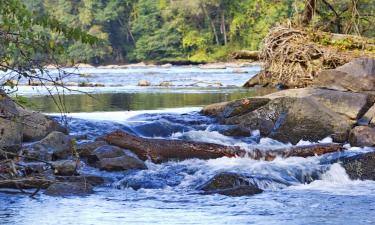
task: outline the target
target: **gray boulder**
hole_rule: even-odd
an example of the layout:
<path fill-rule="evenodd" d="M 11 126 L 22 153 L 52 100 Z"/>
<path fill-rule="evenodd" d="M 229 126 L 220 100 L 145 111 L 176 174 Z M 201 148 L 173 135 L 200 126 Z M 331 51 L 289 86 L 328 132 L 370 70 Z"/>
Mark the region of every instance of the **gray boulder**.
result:
<path fill-rule="evenodd" d="M 54 169 L 54 173 L 55 175 L 66 176 L 71 176 L 76 175 L 78 174 L 77 170 L 79 169 L 79 162 L 78 162 L 71 160 L 60 160 L 58 161 L 54 161 L 51 163 Z"/>
<path fill-rule="evenodd" d="M 352 146 L 364 147 L 365 146 L 375 146 L 375 128 L 373 128 L 366 126 L 357 126 L 352 129 L 349 136 L 349 141 Z"/>
<path fill-rule="evenodd" d="M 292 89 L 278 92 L 258 98 L 247 98 L 230 102 L 211 105 L 206 107 L 202 111 L 204 114 L 216 116 L 223 124 L 237 125 L 252 130 L 259 129 L 262 136 L 267 136 L 283 142 L 290 142 L 294 144 L 301 140 L 316 141 L 320 140 L 328 136 L 332 136 L 336 142 L 345 142 L 352 127 L 357 121 L 370 107 L 372 103 L 366 94 L 345 92 L 332 90 L 310 88 Z"/>
<path fill-rule="evenodd" d="M 249 196 L 261 193 L 264 191 L 260 189 L 255 185 L 251 183 L 244 177 L 238 174 L 234 173 L 224 172 L 216 175 L 198 189 L 204 191 L 204 194 L 218 194 L 235 197 L 240 196 Z"/>
<path fill-rule="evenodd" d="M 23 121 L 20 115 L 16 105 L 3 91 L 0 91 L 0 147 L 4 149 L 11 148 L 19 148 L 22 142 Z"/>
<path fill-rule="evenodd" d="M 375 180 L 375 152 L 369 152 L 371 153 L 362 154 L 351 157 L 344 159 L 341 160 L 341 164 L 345 169 L 347 173 L 351 179 L 370 180 Z"/>
<path fill-rule="evenodd" d="M 23 125 L 24 123 L 23 132 L 23 140 L 26 141 L 35 141 L 40 140 L 45 137 L 50 133 L 54 131 L 58 131 L 60 132 L 67 133 L 67 129 L 60 125 L 59 123 L 48 116 L 44 115 L 44 114 L 27 110 L 19 106 L 17 106 L 17 110 L 18 110 L 20 115 L 23 119 Z"/>
<path fill-rule="evenodd" d="M 317 86 L 340 90 L 346 90 L 358 92 L 365 91 L 375 91 L 375 59 L 371 58 L 358 58 L 344 65 L 332 70 L 327 70 L 323 71 L 317 75 L 314 79 L 314 81 Z"/>

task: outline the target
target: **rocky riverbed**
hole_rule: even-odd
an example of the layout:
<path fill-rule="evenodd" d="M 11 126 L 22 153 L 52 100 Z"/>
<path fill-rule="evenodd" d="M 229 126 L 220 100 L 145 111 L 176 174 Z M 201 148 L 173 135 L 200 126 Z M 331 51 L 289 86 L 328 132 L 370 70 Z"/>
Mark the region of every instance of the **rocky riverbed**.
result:
<path fill-rule="evenodd" d="M 192 215 L 197 215 L 199 206 L 206 213 L 207 218 L 199 223 L 217 220 L 220 216 L 208 208 L 213 207 L 220 211 L 226 209 L 230 216 L 241 224 L 245 224 L 247 218 L 260 222 L 260 217 L 267 218 L 272 222 L 288 221 L 276 207 L 281 206 L 286 212 L 305 217 L 315 215 L 312 208 L 307 210 L 311 215 L 301 213 L 301 207 L 306 209 L 316 203 L 316 213 L 322 213 L 321 206 L 330 203 L 328 210 L 332 212 L 339 208 L 346 213 L 351 207 L 341 207 L 333 198 L 345 203 L 354 201 L 360 210 L 358 220 L 371 222 L 371 208 L 365 206 L 375 195 L 372 187 L 375 173 L 373 148 L 375 136 L 373 117 L 375 98 L 371 91 L 356 91 L 345 89 L 345 83 L 339 89 L 322 85 L 300 89 L 283 90 L 272 94 L 209 105 L 200 110 L 196 108 L 190 109 L 157 112 L 149 111 L 130 114 L 107 112 L 72 114 L 68 122 L 70 129 L 69 133 L 52 118 L 20 108 L 4 94 L 0 102 L 4 115 L 0 120 L 3 129 L 1 143 L 3 148 L 0 184 L 1 190 L 10 193 L 25 193 L 30 196 L 38 196 L 48 205 L 54 205 L 49 196 L 57 196 L 71 203 L 77 200 L 77 195 L 89 201 L 134 201 L 146 210 L 153 199 L 157 202 L 153 212 L 163 212 L 169 215 L 165 210 L 160 211 L 164 204 L 174 207 L 173 212 L 187 212 L 184 204 L 192 209 Z M 367 65 L 374 62 L 367 60 L 354 62 L 365 66 L 359 75 L 346 72 L 346 76 L 375 77 L 375 68 Z M 336 221 L 354 222 L 356 218 L 341 215 Z M 318 217 L 309 217 L 311 223 L 323 223 Z M 254 207 L 254 213 L 240 211 L 248 206 Z M 16 221 L 14 216 L 5 217 L 5 221 Z M 88 202 L 86 207 L 91 206 L 104 207 Z M 114 203 L 115 210 L 121 210 L 121 206 Z M 227 207 L 230 202 L 234 202 L 231 210 Z M 292 221 L 298 224 L 301 220 L 297 218 Z M 8 201 L 14 197 L 1 197 Z M 116 221 L 128 221 L 116 217 Z M 177 220 L 167 220 L 173 224 Z M 348 196 L 360 196 L 353 199 Z M 83 223 L 90 224 L 91 219 Z M 226 207 L 220 208 L 221 203 Z"/>

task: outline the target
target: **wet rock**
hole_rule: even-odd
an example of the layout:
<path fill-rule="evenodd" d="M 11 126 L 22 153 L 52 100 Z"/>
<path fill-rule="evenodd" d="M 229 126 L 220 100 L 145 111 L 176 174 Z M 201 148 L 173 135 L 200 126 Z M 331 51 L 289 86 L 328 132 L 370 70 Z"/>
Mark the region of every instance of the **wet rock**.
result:
<path fill-rule="evenodd" d="M 336 142 L 344 142 L 348 139 L 348 135 L 351 128 L 356 122 L 370 107 L 372 102 L 366 94 L 344 92 L 331 90 L 307 88 L 297 89 L 286 90 L 278 92 L 258 98 L 247 98 L 230 102 L 211 105 L 204 108 L 201 112 L 207 115 L 216 116 L 224 124 L 238 125 L 245 128 L 253 130 L 260 130 L 262 136 L 267 136 L 283 142 L 289 142 L 296 144 L 299 140 L 318 141 L 328 136 L 332 136 Z"/>
<path fill-rule="evenodd" d="M 354 91 L 358 92 L 365 91 L 375 91 L 375 59 L 371 58 L 358 58 L 344 65 L 332 70 L 327 70 L 323 71 L 317 75 L 314 79 L 315 84 L 321 87 L 326 87 L 331 89 L 344 90 Z"/>
<path fill-rule="evenodd" d="M 47 195 L 54 196 L 82 196 L 86 195 L 91 194 L 95 191 L 93 191 L 93 186 L 90 184 L 86 182 L 59 182 L 51 185 L 46 189 L 44 193 Z"/>
<path fill-rule="evenodd" d="M 106 145 L 108 144 L 104 141 L 93 141 L 95 142 L 90 142 L 82 144 L 77 145 L 76 149 L 77 151 L 81 157 L 87 157 L 91 155 L 92 155 L 93 151 L 99 147 Z"/>
<path fill-rule="evenodd" d="M 125 155 L 125 153 L 123 149 L 116 146 L 110 145 L 103 145 L 94 150 L 92 154 L 94 156 L 99 160 L 103 159 L 104 158 L 113 158 Z"/>
<path fill-rule="evenodd" d="M 55 131 L 53 132 L 52 132 L 46 137 L 39 142 L 39 144 L 43 145 L 51 149 L 52 153 L 52 160 L 66 159 L 70 156 L 72 155 L 73 147 L 73 142 L 70 136 L 60 132 L 56 131 Z"/>
<path fill-rule="evenodd" d="M 17 110 L 18 110 L 20 115 L 23 119 L 23 140 L 26 141 L 36 141 L 41 139 L 45 137 L 50 133 L 54 131 L 58 131 L 63 133 L 67 133 L 67 129 L 62 126 L 56 121 L 49 117 L 45 115 L 40 113 L 27 110 L 19 106 L 17 106 Z"/>
<path fill-rule="evenodd" d="M 93 74 L 83 73 L 78 75 L 81 77 L 86 78 L 91 78 L 96 76 Z"/>
<path fill-rule="evenodd" d="M 79 162 L 71 160 L 61 160 L 52 162 L 51 163 L 54 169 L 54 173 L 55 175 L 64 176 L 69 176 L 78 175 L 77 169 L 78 171 L 79 167 Z"/>
<path fill-rule="evenodd" d="M 222 130 L 218 132 L 226 136 L 241 137 L 247 137 L 251 135 L 251 130 L 243 127 L 235 126 L 231 126 L 227 128 L 223 130 Z"/>
<path fill-rule="evenodd" d="M 97 186 L 102 185 L 106 182 L 106 179 L 102 177 L 93 175 L 84 175 L 80 176 L 56 176 L 56 180 L 63 182 L 68 182 L 70 183 L 75 182 L 84 183 L 88 183 L 93 186 Z"/>
<path fill-rule="evenodd" d="M 366 126 L 357 126 L 352 129 L 349 136 L 349 141 L 352 146 L 364 147 L 365 146 L 375 146 L 375 128 L 373 128 Z"/>
<path fill-rule="evenodd" d="M 235 69 L 233 69 L 233 73 L 242 74 L 247 73 L 247 71 L 237 68 Z"/>
<path fill-rule="evenodd" d="M 375 152 L 369 152 L 371 153 L 362 154 L 347 158 L 342 160 L 341 164 L 345 169 L 347 173 L 351 179 L 371 180 L 375 180 Z"/>
<path fill-rule="evenodd" d="M 145 80 L 141 80 L 138 82 L 138 86 L 150 86 L 151 84 L 149 81 Z"/>
<path fill-rule="evenodd" d="M 159 67 L 163 68 L 171 68 L 172 66 L 172 64 L 168 63 L 166 64 L 164 64 Z"/>
<path fill-rule="evenodd" d="M 225 172 L 216 175 L 211 179 L 200 187 L 200 190 L 204 191 L 204 194 L 219 194 L 236 197 L 237 196 L 249 196 L 261 193 L 264 191 L 260 189 L 255 185 L 251 183 L 244 177 L 238 174 L 234 173 L 229 173 Z"/>
<path fill-rule="evenodd" d="M 89 164 L 102 170 L 111 171 L 122 171 L 132 169 L 146 169 L 144 162 L 139 159 L 133 154 L 133 155 L 129 152 L 128 152 L 121 148 L 115 146 L 109 145 L 105 145 L 99 147 L 93 151 L 92 155 L 88 156 L 88 162 Z"/>
<path fill-rule="evenodd" d="M 99 169 L 107 171 L 123 171 L 131 169 L 147 169 L 147 168 L 143 161 L 142 161 L 136 157 L 135 157 L 128 155 L 124 155 L 122 156 L 111 158 L 102 158 L 99 162 Z"/>

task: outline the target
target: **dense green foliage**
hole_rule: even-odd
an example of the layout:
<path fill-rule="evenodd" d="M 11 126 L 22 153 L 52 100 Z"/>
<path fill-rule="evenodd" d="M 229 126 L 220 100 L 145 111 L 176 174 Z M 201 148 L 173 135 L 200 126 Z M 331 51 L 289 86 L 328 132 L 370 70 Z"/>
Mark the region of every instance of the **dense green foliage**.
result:
<path fill-rule="evenodd" d="M 114 63 L 138 61 L 169 60 L 213 61 L 226 59 L 231 51 L 242 49 L 254 50 L 259 48 L 262 40 L 271 27 L 279 23 L 297 23 L 309 3 L 309 0 L 246 0 L 16 0 L 23 2 L 36 18 L 49 18 L 53 21 L 58 21 L 67 27 L 79 29 L 105 41 L 92 47 L 87 41 L 81 42 L 66 40 L 55 27 L 42 26 L 37 34 L 47 37 L 50 47 L 55 47 L 55 43 L 60 43 L 68 52 L 57 59 L 67 62 L 73 59 L 77 62 L 102 63 Z M 375 8 L 374 0 L 314 0 L 316 4 L 313 13 L 314 17 L 310 25 L 326 31 L 374 36 Z M 26 16 L 25 20 L 31 19 Z"/>

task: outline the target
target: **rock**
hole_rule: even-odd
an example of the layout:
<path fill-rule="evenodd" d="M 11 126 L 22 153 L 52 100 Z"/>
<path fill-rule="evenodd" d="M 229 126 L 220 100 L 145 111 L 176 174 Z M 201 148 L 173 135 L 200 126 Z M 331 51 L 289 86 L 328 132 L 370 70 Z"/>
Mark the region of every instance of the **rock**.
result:
<path fill-rule="evenodd" d="M 93 175 L 83 175 L 81 176 L 56 176 L 56 180 L 63 182 L 68 182 L 70 183 L 75 182 L 84 183 L 88 183 L 93 186 L 98 186 L 103 184 L 107 181 L 102 177 Z"/>
<path fill-rule="evenodd" d="M 367 125 L 365 126 L 369 125 L 371 127 L 375 127 L 375 104 L 373 105 L 372 105 L 370 109 L 366 112 L 360 120 L 358 120 L 358 124 L 361 125 Z"/>
<path fill-rule="evenodd" d="M 132 169 L 146 169 L 145 163 L 136 157 L 138 156 L 133 155 L 129 152 L 127 152 L 123 149 L 116 146 L 110 145 L 103 145 L 94 150 L 88 158 L 88 162 L 89 164 L 102 170 L 111 171 L 122 171 Z"/>
<path fill-rule="evenodd" d="M 147 169 L 147 168 L 143 161 L 142 161 L 136 157 L 135 157 L 128 155 L 124 155 L 119 157 L 111 158 L 104 158 L 100 159 L 99 164 L 99 169 L 109 171 L 123 171 L 131 169 L 138 169 L 142 170 L 143 169 Z"/>
<path fill-rule="evenodd" d="M 352 129 L 349 136 L 349 141 L 352 146 L 356 146 L 361 147 L 367 146 L 372 147 L 370 146 L 375 146 L 375 128 L 371 128 L 367 126 L 357 126 Z"/>
<path fill-rule="evenodd" d="M 207 64 L 199 65 L 199 68 L 202 69 L 225 69 L 228 67 L 224 64 L 218 63 L 213 63 L 211 64 Z"/>
<path fill-rule="evenodd" d="M 0 91 L 0 148 L 14 148 L 18 149 L 20 146 L 22 141 L 23 123 L 22 117 L 21 117 L 16 105 L 13 100 L 8 97 L 4 91 Z"/>
<path fill-rule="evenodd" d="M 94 150 L 93 155 L 95 155 L 98 159 L 107 158 L 113 158 L 125 155 L 125 153 L 123 149 L 116 146 L 110 145 L 103 145 L 105 146 L 101 146 Z"/>
<path fill-rule="evenodd" d="M 232 58 L 237 59 L 242 59 L 255 60 L 255 61 L 260 59 L 260 51 L 241 50 L 237 51 L 236 51 L 231 54 Z"/>
<path fill-rule="evenodd" d="M 96 77 L 95 76 L 94 74 L 89 74 L 83 73 L 78 75 L 81 77 L 86 78 Z"/>
<path fill-rule="evenodd" d="M 49 117 L 45 115 L 40 113 L 27 110 L 19 106 L 17 106 L 17 110 L 18 110 L 21 117 L 23 117 L 23 122 L 24 125 L 23 130 L 23 140 L 26 141 L 36 141 L 40 140 L 45 137 L 50 133 L 54 131 L 58 131 L 60 132 L 67 133 L 67 129 L 62 126 L 56 121 Z"/>
<path fill-rule="evenodd" d="M 81 68 L 96 68 L 92 65 L 83 63 L 79 63 L 75 65 L 74 66 L 74 67 Z"/>
<path fill-rule="evenodd" d="M 76 149 L 80 156 L 81 157 L 87 157 L 93 154 L 92 153 L 92 152 L 99 147 L 108 144 L 104 141 L 93 141 L 95 142 L 91 142 L 77 145 Z"/>
<path fill-rule="evenodd" d="M 173 86 L 173 84 L 167 81 L 164 81 L 160 83 L 159 86 L 166 87 Z"/>
<path fill-rule="evenodd" d="M 247 73 L 247 71 L 237 68 L 235 69 L 233 69 L 233 73 L 242 74 L 243 74 Z"/>
<path fill-rule="evenodd" d="M 145 80 L 141 80 L 138 82 L 138 86 L 150 86 L 151 84 L 149 81 Z"/>
<path fill-rule="evenodd" d="M 73 147 L 73 142 L 70 136 L 66 135 L 63 133 L 57 131 L 53 131 L 38 143 L 36 143 L 47 147 L 51 151 L 52 155 L 52 160 L 65 159 L 72 155 Z"/>
<path fill-rule="evenodd" d="M 79 167 L 79 162 L 71 160 L 61 160 L 52 162 L 51 163 L 54 169 L 54 174 L 56 175 L 65 176 L 69 176 L 78 175 L 77 169 L 78 171 Z"/>
<path fill-rule="evenodd" d="M 235 126 L 230 126 L 230 127 L 224 130 L 218 132 L 226 136 L 241 137 L 246 137 L 251 136 L 251 130 L 243 127 Z"/>
<path fill-rule="evenodd" d="M 96 83 L 82 82 L 77 85 L 80 87 L 105 87 L 105 86 L 104 84 Z"/>
<path fill-rule="evenodd" d="M 234 173 L 223 172 L 214 176 L 214 177 L 204 184 L 198 189 L 202 190 L 206 194 L 218 194 L 235 197 L 240 196 L 249 196 L 261 193 L 264 191 L 260 189 L 255 185 L 251 183 L 244 177 L 238 174 Z"/>
<path fill-rule="evenodd" d="M 311 141 L 318 141 L 328 136 L 332 136 L 336 142 L 344 142 L 348 139 L 348 135 L 351 128 L 356 122 L 370 107 L 373 103 L 366 94 L 345 92 L 332 90 L 309 88 L 293 89 L 281 91 L 271 94 L 256 98 L 247 98 L 239 100 L 211 105 L 204 108 L 201 112 L 207 115 L 216 116 L 223 124 L 237 125 L 252 130 L 260 130 L 262 136 L 267 136 L 283 142 L 290 142 L 294 144 L 298 143 L 301 139 Z"/>
<path fill-rule="evenodd" d="M 159 67 L 163 68 L 171 68 L 172 66 L 172 64 L 168 63 L 166 64 L 164 64 Z"/>
<path fill-rule="evenodd" d="M 71 195 L 78 196 L 82 196 L 90 194 L 94 193 L 93 192 L 93 187 L 91 184 L 83 182 L 59 182 L 53 184 L 48 187 L 44 193 L 47 195 L 54 196 L 73 196 Z"/>
<path fill-rule="evenodd" d="M 362 154 L 354 156 L 341 160 L 341 164 L 345 169 L 347 173 L 351 179 L 371 180 L 375 180 L 375 152 L 369 152 L 371 153 Z"/>
<path fill-rule="evenodd" d="M 323 71 L 317 75 L 314 79 L 314 83 L 318 86 L 323 87 L 340 90 L 346 90 L 358 92 L 365 91 L 375 91 L 375 59 L 371 58 L 358 58 L 344 65 L 332 70 L 327 70 Z"/>

